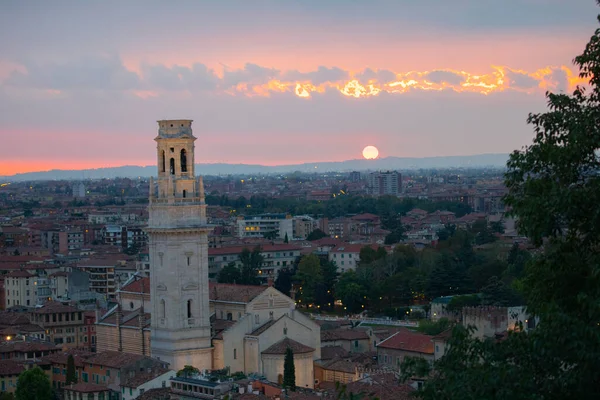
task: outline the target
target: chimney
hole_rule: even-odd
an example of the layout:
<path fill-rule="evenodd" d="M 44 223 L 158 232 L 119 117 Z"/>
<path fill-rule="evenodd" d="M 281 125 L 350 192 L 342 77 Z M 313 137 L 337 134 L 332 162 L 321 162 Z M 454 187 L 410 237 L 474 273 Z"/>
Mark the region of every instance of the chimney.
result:
<path fill-rule="evenodd" d="M 290 290 L 290 298 L 293 300 L 295 300 L 296 291 L 294 287 L 293 286 Z"/>
<path fill-rule="evenodd" d="M 270 275 L 267 280 L 268 287 L 272 287 L 274 283 L 273 280 L 273 279 Z"/>
<path fill-rule="evenodd" d="M 244 292 L 243 299 L 244 303 L 249 303 L 249 295 L 248 290 L 245 290 Z"/>

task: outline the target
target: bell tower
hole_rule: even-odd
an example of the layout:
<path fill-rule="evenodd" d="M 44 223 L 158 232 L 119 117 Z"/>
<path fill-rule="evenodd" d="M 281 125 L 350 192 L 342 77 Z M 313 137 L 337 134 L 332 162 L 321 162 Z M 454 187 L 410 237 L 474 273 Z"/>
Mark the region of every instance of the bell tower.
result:
<path fill-rule="evenodd" d="M 200 369 L 212 369 L 212 355 L 209 304 L 208 265 L 208 233 L 210 229 L 206 222 L 206 207 L 202 177 L 196 178 L 194 174 L 194 143 L 196 139 L 191 131 L 192 120 L 158 120 L 157 153 L 158 179 L 150 178 L 148 237 L 149 241 L 150 273 L 152 307 L 151 330 L 151 355 L 169 363 L 171 369 L 179 370 L 188 364 Z"/>

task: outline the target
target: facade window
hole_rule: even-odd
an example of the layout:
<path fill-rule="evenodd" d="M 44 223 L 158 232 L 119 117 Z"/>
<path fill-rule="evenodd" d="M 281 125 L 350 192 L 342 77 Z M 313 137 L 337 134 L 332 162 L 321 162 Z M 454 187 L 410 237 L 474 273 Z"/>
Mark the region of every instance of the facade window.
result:
<path fill-rule="evenodd" d="M 187 318 L 192 318 L 192 300 L 188 300 L 187 303 Z"/>
<path fill-rule="evenodd" d="M 166 304 L 164 299 L 162 299 L 161 302 L 161 309 L 160 307 L 161 318 L 165 318 L 166 312 Z"/>
<path fill-rule="evenodd" d="M 187 154 L 185 149 L 182 149 L 180 153 L 180 160 L 181 168 L 181 172 L 187 172 Z"/>
<path fill-rule="evenodd" d="M 185 198 L 187 197 L 187 191 L 184 189 L 182 193 L 182 197 Z M 189 256 L 188 259 L 189 261 Z M 188 264 L 189 266 L 189 263 Z"/>
<path fill-rule="evenodd" d="M 191 264 L 191 257 L 188 256 L 187 259 L 187 265 L 190 266 Z"/>
<path fill-rule="evenodd" d="M 170 160 L 170 174 L 173 175 L 175 174 L 175 160 L 176 159 L 172 158 Z"/>
<path fill-rule="evenodd" d="M 355 340 L 354 345 L 355 348 L 358 348 L 359 347 L 359 343 L 358 340 Z"/>
<path fill-rule="evenodd" d="M 260 322 L 260 316 L 259 314 L 255 314 L 255 324 L 259 324 Z"/>
<path fill-rule="evenodd" d="M 237 359 L 237 349 L 234 349 L 233 354 L 233 358 L 236 359 Z"/>
<path fill-rule="evenodd" d="M 162 154 L 162 172 L 166 172 L 166 163 L 165 156 L 165 152 L 163 149 Z"/>
<path fill-rule="evenodd" d="M 270 311 L 269 314 L 269 319 L 272 320 L 274 319 L 274 315 L 273 311 Z"/>
<path fill-rule="evenodd" d="M 232 313 L 227 313 L 227 319 L 228 321 L 232 321 Z"/>

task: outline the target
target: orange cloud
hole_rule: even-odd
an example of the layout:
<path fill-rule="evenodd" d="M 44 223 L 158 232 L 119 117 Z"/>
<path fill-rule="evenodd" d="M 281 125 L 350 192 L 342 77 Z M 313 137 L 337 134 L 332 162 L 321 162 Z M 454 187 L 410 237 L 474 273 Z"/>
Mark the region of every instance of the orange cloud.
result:
<path fill-rule="evenodd" d="M 516 70 L 503 66 L 493 66 L 492 71 L 486 74 L 472 74 L 466 71 L 458 70 L 443 70 L 401 73 L 397 73 L 395 79 L 387 82 L 373 79 L 363 82 L 355 77 L 360 73 L 351 73 L 351 78 L 346 81 L 320 83 L 285 81 L 274 79 L 263 85 L 238 84 L 231 90 L 226 91 L 232 95 L 238 94 L 249 96 L 269 96 L 274 93 L 289 92 L 299 97 L 308 99 L 315 93 L 322 93 L 326 91 L 335 90 L 345 96 L 356 98 L 376 96 L 383 92 L 391 94 L 399 94 L 415 91 L 434 91 L 451 90 L 457 92 L 464 92 L 477 93 L 485 95 L 492 93 L 510 90 L 526 93 L 542 93 L 547 90 L 558 91 L 571 91 L 578 85 L 585 85 L 587 82 L 566 66 L 542 68 L 532 72 Z"/>

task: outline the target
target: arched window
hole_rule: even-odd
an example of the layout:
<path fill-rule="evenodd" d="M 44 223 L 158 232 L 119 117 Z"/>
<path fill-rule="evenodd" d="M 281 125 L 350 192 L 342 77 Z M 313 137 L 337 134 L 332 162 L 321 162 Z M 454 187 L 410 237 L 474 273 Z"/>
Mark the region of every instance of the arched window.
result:
<path fill-rule="evenodd" d="M 192 318 L 192 300 L 188 300 L 187 303 L 187 318 Z"/>
<path fill-rule="evenodd" d="M 162 172 L 166 172 L 166 165 L 165 152 L 163 149 L 162 154 Z"/>
<path fill-rule="evenodd" d="M 232 313 L 227 313 L 227 319 L 228 321 L 232 321 Z"/>
<path fill-rule="evenodd" d="M 170 174 L 173 175 L 175 174 L 175 162 L 174 158 L 171 158 L 170 161 Z"/>
<path fill-rule="evenodd" d="M 162 299 L 160 304 L 161 304 L 160 312 L 161 316 L 161 318 L 165 318 L 166 314 L 166 303 L 164 299 Z"/>
<path fill-rule="evenodd" d="M 184 149 L 182 149 L 180 153 L 181 172 L 187 172 L 187 157 L 186 150 Z"/>
<path fill-rule="evenodd" d="M 185 189 L 184 189 L 182 193 L 182 197 L 185 198 L 186 198 L 187 193 Z"/>

